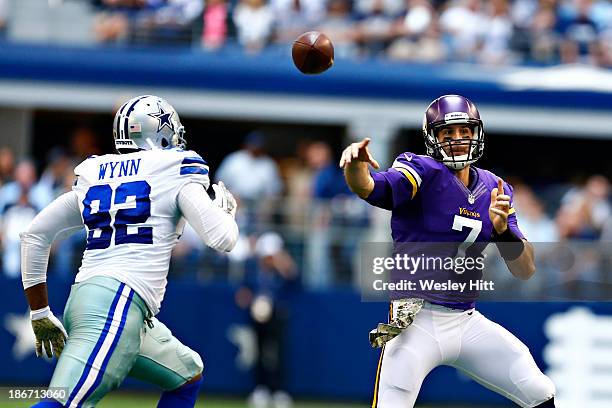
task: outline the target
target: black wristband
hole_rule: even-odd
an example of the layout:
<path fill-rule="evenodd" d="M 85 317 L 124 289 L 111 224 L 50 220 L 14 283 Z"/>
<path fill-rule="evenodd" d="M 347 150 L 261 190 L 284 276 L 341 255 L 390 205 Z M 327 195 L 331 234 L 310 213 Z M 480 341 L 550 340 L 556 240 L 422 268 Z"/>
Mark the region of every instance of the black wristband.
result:
<path fill-rule="evenodd" d="M 502 257 L 507 261 L 513 261 L 517 259 L 522 253 L 524 249 L 524 243 L 522 239 L 515 235 L 513 231 L 509 228 L 507 228 L 502 234 L 498 234 L 494 228 L 491 237 L 491 241 L 495 242 Z"/>

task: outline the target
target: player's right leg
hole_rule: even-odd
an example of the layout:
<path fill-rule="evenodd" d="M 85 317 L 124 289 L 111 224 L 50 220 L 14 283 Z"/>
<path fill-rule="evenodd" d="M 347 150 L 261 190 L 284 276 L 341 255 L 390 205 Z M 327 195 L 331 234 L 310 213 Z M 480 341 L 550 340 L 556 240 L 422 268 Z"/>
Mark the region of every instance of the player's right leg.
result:
<path fill-rule="evenodd" d="M 140 352 L 129 374 L 130 377 L 139 379 L 156 385 L 164 391 L 158 405 L 159 408 L 192 408 L 195 404 L 202 379 L 203 363 L 200 355 L 180 342 L 165 325 L 155 318 L 151 318 L 152 327 L 145 327 L 145 334 L 141 341 Z"/>
<path fill-rule="evenodd" d="M 67 388 L 67 396 L 59 402 L 69 407 L 92 407 L 109 391 L 118 387 L 129 371 L 138 354 L 146 307 L 143 301 L 131 288 L 116 280 L 104 277 L 94 277 L 73 286 L 64 313 L 64 322 L 69 336 L 65 347 L 54 371 L 50 387 Z"/>
<path fill-rule="evenodd" d="M 432 311 L 425 307 L 416 316 L 414 322 L 398 336 L 386 343 L 381 352 L 376 379 L 372 408 L 412 408 L 417 398 L 422 382 L 429 372 L 441 363 L 442 355 L 439 342 L 435 335 L 435 318 Z"/>

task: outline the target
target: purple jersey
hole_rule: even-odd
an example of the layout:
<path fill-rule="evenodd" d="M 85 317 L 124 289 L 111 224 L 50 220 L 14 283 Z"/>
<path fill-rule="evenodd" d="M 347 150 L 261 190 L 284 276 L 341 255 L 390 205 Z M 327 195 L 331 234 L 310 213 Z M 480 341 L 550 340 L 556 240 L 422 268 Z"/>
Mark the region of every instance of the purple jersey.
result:
<path fill-rule="evenodd" d="M 471 166 L 470 183 L 469 189 L 455 176 L 454 172 L 441 163 L 428 156 L 414 154 L 407 152 L 399 155 L 389 170 L 372 174 L 375 184 L 374 189 L 366 199 L 370 204 L 392 211 L 391 228 L 394 243 L 413 242 L 429 243 L 450 242 L 483 243 L 477 246 L 483 249 L 485 243 L 490 242 L 493 226 L 489 218 L 490 192 L 497 187 L 499 177 L 488 171 Z M 511 197 L 511 205 L 508 226 L 518 237 L 525 238 L 518 227 L 516 216 L 512 203 L 512 187 L 504 182 L 504 192 Z M 464 307 L 472 303 L 478 295 L 477 290 L 470 293 L 463 293 L 460 300 Z M 439 303 L 457 303 L 457 297 L 440 297 Z M 449 275 L 449 279 L 457 280 L 457 276 Z M 480 277 L 471 275 L 471 279 Z M 445 277 L 437 276 L 437 280 Z"/>

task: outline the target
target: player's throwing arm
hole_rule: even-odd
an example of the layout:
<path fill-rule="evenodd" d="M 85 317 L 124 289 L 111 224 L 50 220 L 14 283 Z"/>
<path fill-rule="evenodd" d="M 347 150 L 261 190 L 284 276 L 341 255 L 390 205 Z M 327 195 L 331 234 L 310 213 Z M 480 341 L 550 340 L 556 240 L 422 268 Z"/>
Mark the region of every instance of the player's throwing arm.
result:
<path fill-rule="evenodd" d="M 365 138 L 361 141 L 350 144 L 343 152 L 339 164 L 340 167 L 344 169 L 344 173 L 346 181 L 350 189 L 361 198 L 367 197 L 372 191 L 374 187 L 374 181 L 370 175 L 368 165 L 376 169 L 380 167 L 378 163 L 373 157 L 368 148 L 371 138 Z"/>

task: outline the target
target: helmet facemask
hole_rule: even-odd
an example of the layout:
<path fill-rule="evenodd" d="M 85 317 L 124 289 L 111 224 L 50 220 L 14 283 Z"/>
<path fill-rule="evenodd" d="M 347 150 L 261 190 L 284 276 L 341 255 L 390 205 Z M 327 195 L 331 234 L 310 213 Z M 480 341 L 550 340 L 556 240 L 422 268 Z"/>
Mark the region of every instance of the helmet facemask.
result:
<path fill-rule="evenodd" d="M 185 137 L 185 130 L 183 125 L 179 126 L 175 134 L 173 135 L 171 143 L 172 147 L 176 147 L 181 149 L 185 149 L 187 143 Z"/>
<path fill-rule="evenodd" d="M 425 142 L 428 155 L 441 162 L 451 169 L 456 170 L 462 169 L 478 160 L 482 155 L 484 151 L 484 133 L 481 126 L 474 119 L 469 121 L 460 123 L 452 123 L 455 124 L 468 124 L 472 129 L 472 137 L 468 139 L 456 139 L 448 141 L 440 141 L 438 138 L 438 133 L 450 124 L 445 123 L 439 124 L 434 124 L 425 135 Z M 467 147 L 467 152 L 459 155 L 456 151 L 463 146 Z"/>
<path fill-rule="evenodd" d="M 431 102 L 425 113 L 423 120 L 423 136 L 428 155 L 453 170 L 460 170 L 475 162 L 484 154 L 484 133 L 483 124 L 476 106 L 468 99 L 459 95 L 445 95 Z M 468 127 L 472 130 L 472 137 L 439 141 L 438 134 L 441 130 L 452 125 L 456 125 Z"/>

